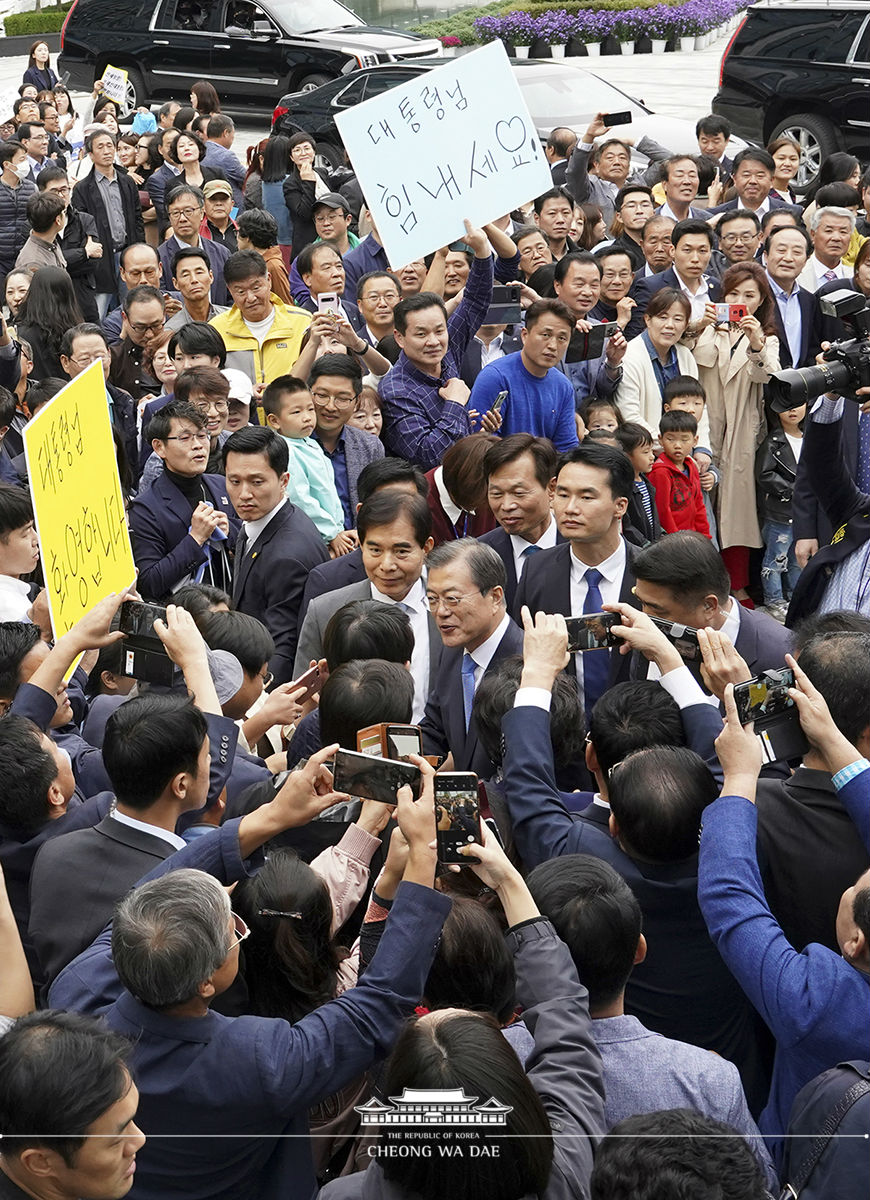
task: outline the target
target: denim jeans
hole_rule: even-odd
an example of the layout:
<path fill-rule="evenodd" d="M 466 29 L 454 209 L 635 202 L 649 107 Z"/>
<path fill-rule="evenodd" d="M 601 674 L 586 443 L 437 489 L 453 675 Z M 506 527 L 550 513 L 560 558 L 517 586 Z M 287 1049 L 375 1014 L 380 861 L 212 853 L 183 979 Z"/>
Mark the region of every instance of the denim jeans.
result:
<path fill-rule="evenodd" d="M 801 571 L 795 557 L 792 524 L 767 521 L 763 523 L 762 536 L 764 543 L 764 553 L 761 572 L 765 604 L 784 600 L 782 575 L 787 575 L 788 593 L 790 597 Z"/>

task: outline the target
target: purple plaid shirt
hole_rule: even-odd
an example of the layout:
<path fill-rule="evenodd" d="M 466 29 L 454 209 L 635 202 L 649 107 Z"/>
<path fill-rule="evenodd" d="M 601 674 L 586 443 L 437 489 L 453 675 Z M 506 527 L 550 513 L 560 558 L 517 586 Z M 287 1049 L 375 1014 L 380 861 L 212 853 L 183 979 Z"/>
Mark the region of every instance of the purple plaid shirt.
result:
<path fill-rule="evenodd" d="M 446 450 L 457 441 L 471 433 L 467 407 L 441 398 L 438 391 L 449 380 L 459 376 L 459 369 L 465 350 L 483 321 L 491 301 L 493 281 L 493 262 L 490 256 L 484 259 L 473 258 L 462 301 L 447 322 L 449 341 L 440 377 L 436 378 L 420 371 L 402 354 L 380 383 L 379 392 L 383 401 L 383 441 L 390 452 L 418 465 L 425 471 L 437 466 Z"/>

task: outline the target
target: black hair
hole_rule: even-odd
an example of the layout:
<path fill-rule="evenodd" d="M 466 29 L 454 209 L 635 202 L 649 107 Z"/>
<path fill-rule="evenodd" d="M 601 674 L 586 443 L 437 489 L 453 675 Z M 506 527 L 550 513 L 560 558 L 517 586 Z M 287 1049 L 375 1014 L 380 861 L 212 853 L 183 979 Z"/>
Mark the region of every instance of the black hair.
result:
<path fill-rule="evenodd" d="M 397 276 L 391 271 L 374 270 L 365 273 L 357 280 L 356 287 L 356 298 L 358 303 L 366 284 L 374 279 L 388 279 L 396 286 L 400 299 L 402 294 L 401 283 Z"/>
<path fill-rule="evenodd" d="M 700 380 L 692 376 L 678 375 L 667 383 L 663 396 L 663 404 L 667 404 L 678 398 L 700 396 L 706 402 L 706 391 Z"/>
<path fill-rule="evenodd" d="M 375 460 L 365 466 L 361 472 L 357 481 L 358 500 L 363 503 L 379 489 L 402 483 L 414 484 L 418 494 L 425 499 L 428 495 L 428 481 L 419 467 L 403 459 L 386 456 Z"/>
<path fill-rule="evenodd" d="M 749 146 L 735 155 L 731 171 L 732 177 L 736 176 L 738 168 L 744 162 L 755 162 L 763 166 L 774 176 L 777 167 L 773 158 L 765 149 Z"/>
<path fill-rule="evenodd" d="M 592 413 L 597 410 L 608 410 L 613 413 L 618 429 L 623 419 L 617 403 L 613 398 L 602 397 L 592 394 L 583 399 L 577 409 L 578 414 L 586 427 L 591 423 Z"/>
<path fill-rule="evenodd" d="M 202 430 L 206 428 L 206 420 L 192 404 L 179 400 L 173 400 L 154 413 L 145 431 L 145 438 L 149 444 L 156 440 L 163 442 L 170 436 L 172 419 L 187 420 L 197 429 Z"/>
<path fill-rule="evenodd" d="M 253 677 L 261 674 L 264 664 L 271 659 L 275 652 L 275 646 L 272 636 L 262 621 L 253 616 L 237 611 L 205 611 L 198 616 L 197 623 L 205 641 L 211 649 L 227 651 L 236 658 L 247 675 Z"/>
<path fill-rule="evenodd" d="M 264 258 L 256 250 L 240 250 L 230 255 L 223 267 L 224 280 L 226 284 L 236 283 L 252 277 L 264 277 L 268 272 L 268 267 Z"/>
<path fill-rule="evenodd" d="M 810 640 L 825 634 L 852 633 L 870 634 L 870 617 L 851 610 L 834 610 L 824 613 L 815 612 L 802 619 L 794 629 L 792 654 L 797 658 Z"/>
<path fill-rule="evenodd" d="M 126 1095 L 132 1083 L 126 1061 L 132 1049 L 130 1041 L 111 1031 L 101 1019 L 78 1013 L 44 1010 L 21 1017 L 0 1041 L 0 1131 L 4 1155 L 16 1157 L 29 1148 L 42 1147 L 55 1151 L 69 1168 L 74 1167 L 76 1154 L 85 1145 L 87 1130 L 110 1108 Z"/>
<path fill-rule="evenodd" d="M 826 702 L 835 726 L 853 745 L 865 734 L 870 723 L 870 635 L 863 632 L 820 633 L 805 643 L 801 651 L 800 665 Z"/>
<path fill-rule="evenodd" d="M 504 716 L 512 707 L 520 682 L 523 664 L 521 656 L 511 656 L 492 663 L 475 691 L 472 712 L 480 743 L 486 755 L 494 765 L 499 766 L 503 762 L 504 750 L 501 723 Z M 584 714 L 574 678 L 561 673 L 555 679 L 551 697 L 550 718 L 550 734 L 554 764 L 557 769 L 582 761 L 584 750 Z"/>
<path fill-rule="evenodd" d="M 355 361 L 349 356 L 344 354 L 325 354 L 317 358 L 312 367 L 308 377 L 309 388 L 321 377 L 341 377 L 347 379 L 353 384 L 355 396 L 359 396 L 362 386 L 362 371 Z"/>
<path fill-rule="evenodd" d="M 611 769 L 608 784 L 608 795 L 612 813 L 619 827 L 619 839 L 627 854 L 649 861 L 663 863 L 682 861 L 697 853 L 703 810 L 718 797 L 719 788 L 707 764 L 693 750 L 678 746 L 660 746 L 634 751 Z"/>
<path fill-rule="evenodd" d="M 213 326 L 203 322 L 189 322 L 174 333 L 168 344 L 169 357 L 174 357 L 177 349 L 186 354 L 202 354 L 218 358 L 218 368 L 223 369 L 226 365 L 226 346 L 220 333 Z"/>
<path fill-rule="evenodd" d="M 618 427 L 614 435 L 624 453 L 629 454 L 638 448 L 653 444 L 653 435 L 646 427 L 636 422 L 627 422 Z"/>
<path fill-rule="evenodd" d="M 173 255 L 171 262 L 171 273 L 174 278 L 181 263 L 187 259 L 196 258 L 204 262 L 208 269 L 211 270 L 211 262 L 207 253 L 203 247 L 184 246 Z"/>
<path fill-rule="evenodd" d="M 700 235 L 706 238 L 711 248 L 715 245 L 715 235 L 710 225 L 701 218 L 689 218 L 677 222 L 672 230 L 671 239 L 672 244 L 675 248 L 684 236 L 695 235 Z"/>
<path fill-rule="evenodd" d="M 634 482 L 634 469 L 622 451 L 609 446 L 587 445 L 585 443 L 561 456 L 558 464 L 557 477 L 565 467 L 575 464 L 595 468 L 606 472 L 608 476 L 608 485 L 614 498 L 631 498 Z"/>
<path fill-rule="evenodd" d="M 105 127 L 101 127 L 93 130 L 85 136 L 84 143 L 84 148 L 87 153 L 91 153 L 95 142 L 98 138 L 105 137 L 111 138 L 113 145 L 117 146 L 118 137 Z M 97 116 L 96 107 L 95 105 L 94 120 Z"/>
<path fill-rule="evenodd" d="M 695 131 L 696 138 L 702 133 L 712 136 L 723 135 L 729 140 L 731 136 L 731 123 L 726 119 L 716 114 L 710 114 L 701 118 L 696 122 Z"/>
<path fill-rule="evenodd" d="M 617 193 L 614 202 L 614 208 L 616 212 L 620 211 L 624 200 L 628 195 L 636 193 L 644 193 L 655 205 L 655 201 L 652 189 L 642 184 L 638 184 L 626 183 Z"/>
<path fill-rule="evenodd" d="M 279 416 L 283 405 L 285 396 L 304 392 L 309 394 L 309 388 L 306 382 L 290 374 L 285 374 L 275 378 L 264 389 L 261 401 L 264 413 L 268 415 Z"/>
<path fill-rule="evenodd" d="M 546 488 L 556 473 L 558 454 L 550 440 L 527 433 L 517 433 L 501 438 L 487 448 L 483 461 L 483 475 L 487 483 L 493 474 L 527 454 L 531 455 L 533 461 L 535 477 L 540 486 Z"/>
<path fill-rule="evenodd" d="M 845 208 L 859 206 L 861 202 L 861 196 L 857 189 L 842 181 L 834 181 L 819 188 L 815 195 L 815 202 L 818 209 L 829 207 L 841 207 Z"/>
<path fill-rule="evenodd" d="M 730 1126 L 692 1109 L 670 1109 L 629 1117 L 614 1126 L 598 1146 L 590 1182 L 591 1200 L 694 1200 L 763 1200 L 768 1196 L 759 1163 L 744 1137 Z"/>
<path fill-rule="evenodd" d="M 572 197 L 565 187 L 558 186 L 549 189 L 534 199 L 534 211 L 539 216 L 547 200 L 554 199 L 566 200 L 573 209 L 574 205 L 574 201 Z"/>
<path fill-rule="evenodd" d="M 10 534 L 32 523 L 34 519 L 32 503 L 29 493 L 15 486 L 0 483 L 0 543 L 6 544 Z M 9 408 L 6 397 L 11 394 L 4 388 L 6 396 L 0 397 L 0 404 L 5 408 Z M 5 412 L 0 417 L 0 425 L 9 425 Z"/>
<path fill-rule="evenodd" d="M 348 661 L 331 671 L 321 690 L 319 708 L 322 745 L 338 743 L 345 749 L 356 750 L 358 730 L 379 722 L 409 723 L 412 715 L 414 692 L 414 682 L 411 674 L 403 665 L 379 659 Z"/>
<path fill-rule="evenodd" d="M 221 589 L 206 583 L 188 584 L 174 592 L 172 598 L 174 604 L 183 608 L 196 618 L 202 614 L 212 611 L 215 605 L 225 605 L 231 609 L 232 605 L 230 596 Z"/>
<path fill-rule="evenodd" d="M 366 542 L 369 533 L 372 529 L 389 525 L 402 518 L 407 519 L 411 526 L 418 545 L 422 548 L 432 535 L 432 516 L 428 503 L 419 496 L 396 489 L 385 489 L 377 492 L 366 500 L 361 506 L 357 515 L 357 528 L 360 545 Z"/>
<path fill-rule="evenodd" d="M 274 216 L 265 209 L 251 209 L 242 213 L 238 219 L 238 234 L 250 241 L 255 249 L 259 251 L 268 249 L 278 244 L 278 223 Z"/>
<path fill-rule="evenodd" d="M 52 162 L 50 162 L 40 170 L 36 177 L 36 183 L 39 191 L 43 191 L 49 183 L 61 179 L 68 179 L 68 175 L 66 171 Z"/>
<path fill-rule="evenodd" d="M 19 685 L 19 672 L 22 661 L 41 639 L 38 626 L 26 622 L 4 621 L 0 623 L 0 699 L 10 700 L 14 697 Z"/>
<path fill-rule="evenodd" d="M 291 150 L 297 146 L 302 144 L 307 143 L 316 148 L 316 138 L 304 131 L 301 130 L 289 137 L 289 149 Z"/>
<path fill-rule="evenodd" d="M 230 385 L 225 374 L 213 366 L 195 366 L 178 373 L 174 385 L 175 400 L 184 403 L 191 402 L 192 393 L 199 392 L 204 396 L 215 400 L 228 400 Z"/>
<path fill-rule="evenodd" d="M 3 780 L 3 787 L 0 791 L 0 823 L 22 835 L 29 836 L 44 826 L 51 816 L 48 800 L 48 791 L 58 774 L 57 764 L 51 752 L 43 746 L 41 731 L 31 720 L 10 712 L 0 723 L 0 770 Z"/>
<path fill-rule="evenodd" d="M 207 127 L 207 136 L 210 140 L 218 138 L 227 132 L 235 129 L 233 120 L 225 114 L 218 108 L 210 113 L 200 115 L 208 115 L 209 119 Z"/>
<path fill-rule="evenodd" d="M 515 1010 L 516 977 L 513 958 L 496 917 L 478 901 L 457 895 L 445 921 L 423 993 L 426 1004 L 430 1010 L 453 1008 L 490 1013 L 504 1026 Z"/>
<path fill-rule="evenodd" d="M 202 189 L 196 186 L 182 182 L 168 186 L 165 196 L 166 209 L 168 213 L 169 205 L 178 199 L 189 195 L 195 202 L 197 207 L 204 207 L 204 195 Z"/>
<path fill-rule="evenodd" d="M 441 543 L 430 554 L 428 562 L 429 572 L 448 566 L 459 559 L 464 561 L 473 584 L 482 595 L 486 596 L 496 588 L 501 588 L 503 593 L 506 586 L 506 572 L 503 560 L 492 547 L 471 537 L 465 537 L 460 539 Z"/>
<path fill-rule="evenodd" d="M 17 326 L 35 325 L 43 335 L 45 344 L 57 355 L 65 333 L 69 328 L 83 323 L 83 318 L 73 284 L 67 270 L 59 267 L 43 266 L 36 271 L 32 278 L 30 288 L 20 307 L 17 320 Z"/>
<path fill-rule="evenodd" d="M 325 249 L 331 250 L 334 255 L 341 259 L 341 253 L 334 243 L 330 241 L 317 241 L 306 244 L 300 251 L 296 258 L 296 265 L 299 275 L 303 278 L 313 270 L 315 257 L 319 252 Z"/>
<path fill-rule="evenodd" d="M 162 292 L 157 288 L 146 284 L 138 286 L 127 292 L 122 303 L 122 310 L 127 317 L 133 305 L 139 303 L 158 302 L 163 310 L 165 306 L 165 301 Z"/>
<path fill-rule="evenodd" d="M 290 172 L 292 165 L 289 155 L 289 139 L 283 135 L 275 135 L 267 138 L 262 157 L 262 171 L 261 175 L 263 182 L 282 182 Z"/>
<path fill-rule="evenodd" d="M 717 235 L 726 225 L 738 220 L 745 220 L 751 222 L 755 228 L 756 232 L 760 232 L 761 224 L 757 214 L 749 210 L 739 207 L 732 210 L 727 210 L 721 216 L 717 228 Z"/>
<path fill-rule="evenodd" d="M 641 908 L 632 890 L 620 874 L 607 862 L 589 854 L 568 854 L 542 862 L 528 876 L 528 887 L 541 914 L 549 918 L 559 937 L 569 949 L 580 979 L 589 992 L 590 1010 L 594 1012 L 620 999 L 632 970 L 642 930 Z"/>
<path fill-rule="evenodd" d="M 686 742 L 684 729 L 678 705 L 658 682 L 644 679 L 620 682 L 608 689 L 596 703 L 590 715 L 589 738 L 601 769 L 607 776 L 612 768 L 634 751 L 652 746 L 683 746 Z"/>
<path fill-rule="evenodd" d="M 48 376 L 28 389 L 26 395 L 27 403 L 31 416 L 35 416 L 38 409 L 58 394 L 68 384 L 69 380 Z"/>
<path fill-rule="evenodd" d="M 575 325 L 575 318 L 569 307 L 561 300 L 549 297 L 543 297 L 533 302 L 526 311 L 525 328 L 529 330 L 540 321 L 548 317 L 556 318 L 567 325 L 572 333 Z M 617 254 L 625 252 L 617 250 Z"/>
<path fill-rule="evenodd" d="M 568 275 L 573 264 L 583 266 L 594 266 L 600 279 L 602 271 L 601 265 L 591 252 L 585 250 L 568 253 L 555 264 L 553 277 L 554 283 L 562 284 Z"/>
<path fill-rule="evenodd" d="M 404 335 L 407 328 L 408 319 L 412 314 L 435 307 L 440 310 L 446 323 L 447 317 L 447 311 L 442 297 L 436 293 L 428 291 L 402 298 L 395 307 L 393 315 L 396 330 Z"/>
<path fill-rule="evenodd" d="M 88 697 L 94 697 L 100 694 L 103 681 L 101 677 L 104 672 L 109 672 L 121 676 L 125 653 L 123 642 L 119 641 L 103 647 L 99 650 L 97 660 L 88 675 L 85 693 Z M 118 627 L 118 619 L 113 619 L 112 626 L 114 630 Z"/>
<path fill-rule="evenodd" d="M 683 410 L 677 409 L 663 412 L 660 418 L 659 425 L 660 434 L 675 432 L 697 434 L 697 420 L 692 414 Z"/>
<path fill-rule="evenodd" d="M 720 604 L 726 603 L 730 593 L 730 579 L 721 557 L 708 536 L 692 531 L 677 531 L 640 551 L 635 557 L 634 568 L 636 578 L 655 585 L 665 587 L 687 604 L 696 606 L 702 602 L 705 596 L 712 594 L 716 596 Z"/>
<path fill-rule="evenodd" d="M 869 885 L 855 891 L 853 895 L 853 919 L 867 941 L 870 942 L 870 885 Z"/>
<path fill-rule="evenodd" d="M 11 139 L 5 142 L 0 142 L 0 164 L 11 162 L 15 155 L 20 150 L 26 152 L 25 148 L 21 142 L 15 139 Z"/>
<path fill-rule="evenodd" d="M 289 450 L 286 440 L 270 428 L 261 426 L 247 426 L 232 433 L 223 446 L 223 459 L 225 467 L 230 453 L 237 453 L 243 455 L 264 455 L 267 459 L 270 467 L 279 477 L 287 472 L 289 463 Z"/>
<path fill-rule="evenodd" d="M 184 771 L 196 777 L 199 755 L 208 732 L 205 716 L 187 697 L 149 693 L 129 700 L 113 711 L 106 724 L 102 751 L 105 768 L 118 801 L 136 810 L 145 810 L 157 801 L 173 777 Z"/>
<path fill-rule="evenodd" d="M 325 629 L 323 639 L 323 651 L 330 673 L 343 663 L 378 659 L 403 665 L 411 660 L 414 647 L 414 636 L 408 615 L 397 605 L 391 605 L 372 600 L 359 600 L 346 603 L 332 615 Z"/>

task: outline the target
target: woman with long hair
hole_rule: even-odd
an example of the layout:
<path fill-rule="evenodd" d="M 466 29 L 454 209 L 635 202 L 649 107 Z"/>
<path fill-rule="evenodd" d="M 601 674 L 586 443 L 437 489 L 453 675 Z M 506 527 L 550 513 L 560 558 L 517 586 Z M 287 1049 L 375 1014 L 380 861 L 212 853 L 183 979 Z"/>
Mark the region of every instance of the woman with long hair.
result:
<path fill-rule="evenodd" d="M 267 140 L 261 156 L 261 206 L 274 217 L 278 224 L 278 242 L 288 267 L 293 239 L 293 222 L 287 205 L 284 200 L 283 186 L 292 169 L 289 140 L 286 136 L 276 135 Z"/>
<path fill-rule="evenodd" d="M 33 378 L 39 380 L 50 377 L 65 377 L 59 354 L 61 341 L 67 330 L 76 325 L 82 324 L 84 319 L 78 304 L 73 283 L 65 269 L 46 266 L 35 271 L 27 295 L 21 305 L 16 323 L 16 335 L 29 343 L 33 349 Z"/>
<path fill-rule="evenodd" d="M 53 90 L 58 81 L 58 77 L 51 67 L 49 47 L 44 40 L 38 40 L 32 44 L 29 54 L 28 66 L 23 76 L 23 84 L 30 84 L 36 87 L 37 91 L 46 90 Z"/>
<path fill-rule="evenodd" d="M 190 99 L 191 105 L 200 116 L 210 116 L 221 112 L 221 103 L 217 92 L 212 84 L 203 80 L 199 80 L 191 86 Z"/>
<path fill-rule="evenodd" d="M 705 389 L 713 460 L 720 470 L 716 515 L 722 556 L 731 577 L 732 589 L 740 600 L 748 600 L 749 560 L 750 549 L 762 546 L 755 491 L 754 468 L 756 453 L 766 434 L 763 393 L 770 376 L 780 369 L 779 346 L 774 319 L 775 303 L 764 269 L 753 261 L 733 265 L 723 275 L 720 286 L 722 303 L 743 306 L 746 314 L 737 321 L 719 323 L 716 305 L 707 304 L 701 331 L 693 347 L 699 378 Z"/>
<path fill-rule="evenodd" d="M 590 202 L 579 206 L 583 217 L 582 225 L 575 239 L 582 249 L 592 251 L 599 243 L 607 238 L 607 228 L 601 207 Z"/>

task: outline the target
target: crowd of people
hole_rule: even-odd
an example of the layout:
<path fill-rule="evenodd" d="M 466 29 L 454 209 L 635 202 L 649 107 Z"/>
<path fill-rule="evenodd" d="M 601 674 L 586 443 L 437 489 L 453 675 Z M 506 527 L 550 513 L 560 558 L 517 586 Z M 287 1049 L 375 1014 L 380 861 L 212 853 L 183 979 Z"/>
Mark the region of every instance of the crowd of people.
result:
<path fill-rule="evenodd" d="M 553 188 L 415 263 L 391 263 L 351 167 L 322 168 L 310 135 L 269 136 L 243 164 L 233 151 L 234 126 L 209 82 L 131 122 L 97 85 L 87 112 L 78 115 L 38 42 L 0 143 L 0 907 L 0 1198 L 48 1200 L 324 1196 L 324 1200 L 763 1199 L 786 1187 L 846 1200 L 864 1193 L 859 1142 L 818 1132 L 870 1132 L 870 388 L 773 407 L 770 381 L 783 369 L 809 366 L 851 327 L 821 303 L 833 292 L 870 297 L 870 170 L 842 152 L 826 158 L 809 194 L 794 190 L 802 149 L 787 138 L 729 156 L 729 123 L 713 115 L 698 121 L 696 156 L 613 135 L 599 113 L 585 130 L 553 129 L 547 145 Z M 135 590 L 104 598 L 62 637 L 51 629 L 22 430 L 68 381 L 100 362 L 137 574 Z M 334 759 L 383 724 L 412 734 L 419 782 L 379 801 L 338 789 Z M 784 757 L 738 713 L 740 685 L 787 667 L 795 743 Z M 464 801 L 464 828 L 477 838 L 447 864 L 435 833 L 439 774 L 472 775 L 482 823 Z M 152 638 L 169 676 L 147 683 L 119 628 L 122 603 L 158 604 Z M 493 288 L 518 283 L 521 302 L 510 312 Z"/>

